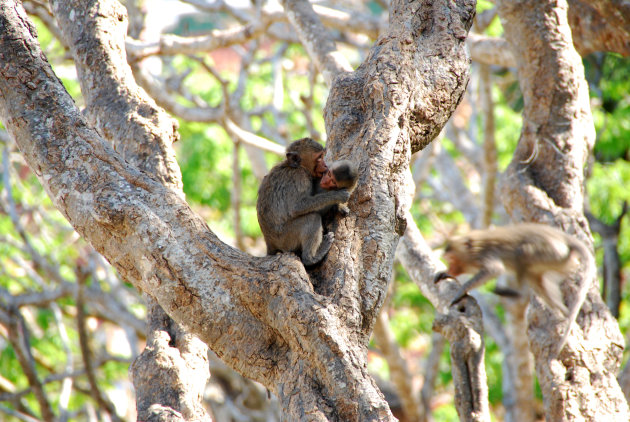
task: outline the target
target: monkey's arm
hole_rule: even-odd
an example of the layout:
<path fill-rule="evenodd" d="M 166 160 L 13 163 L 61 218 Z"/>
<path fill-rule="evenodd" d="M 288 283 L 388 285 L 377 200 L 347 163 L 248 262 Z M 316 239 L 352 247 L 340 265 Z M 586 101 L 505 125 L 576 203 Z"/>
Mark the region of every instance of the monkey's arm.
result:
<path fill-rule="evenodd" d="M 451 306 L 460 301 L 472 289 L 480 286 L 489 280 L 496 277 L 505 271 L 502 261 L 498 259 L 494 259 L 489 261 L 486 261 L 479 271 L 470 279 L 461 286 L 451 304 Z"/>
<path fill-rule="evenodd" d="M 316 212 L 320 212 L 328 207 L 346 202 L 350 198 L 350 194 L 345 188 L 340 190 L 327 191 L 313 195 L 308 195 L 304 196 L 303 200 L 294 204 L 291 210 L 290 215 L 291 218 L 296 218 L 300 216 Z"/>

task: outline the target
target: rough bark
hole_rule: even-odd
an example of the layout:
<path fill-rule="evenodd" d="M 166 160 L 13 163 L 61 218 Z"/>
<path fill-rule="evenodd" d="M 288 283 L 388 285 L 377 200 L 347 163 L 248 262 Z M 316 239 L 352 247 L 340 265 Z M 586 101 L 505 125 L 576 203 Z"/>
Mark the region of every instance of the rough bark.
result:
<path fill-rule="evenodd" d="M 468 76 L 468 63 L 463 44 L 474 13 L 474 1 L 392 2 L 390 32 L 384 34 L 359 70 L 336 78 L 327 106 L 327 123 L 332 154 L 354 153 L 364 175 L 350 203 L 354 215 L 340 224 L 337 241 L 318 275 L 316 294 L 306 271 L 293 253 L 261 258 L 252 257 L 222 243 L 184 201 L 179 190 L 127 163 L 87 122 L 52 71 L 36 41 L 34 29 L 15 0 L 0 0 L 0 117 L 54 203 L 71 223 L 125 278 L 154 299 L 174 321 L 209 345 L 229 366 L 264 385 L 278 395 L 288 420 L 392 420 L 391 412 L 366 369 L 366 345 L 390 277 L 395 246 L 404 228 L 404 206 L 409 197 L 406 180 L 410 154 L 428 144 L 443 126 L 463 94 Z"/>
<path fill-rule="evenodd" d="M 162 308 L 153 300 L 148 300 L 148 310 L 147 319 L 149 323 L 146 347 L 130 367 L 130 375 L 134 384 L 139 421 L 211 421 L 203 405 L 203 394 L 210 375 L 208 369 L 207 346 L 196 338 L 186 332 L 164 312 Z"/>
<path fill-rule="evenodd" d="M 360 174 L 359 185 L 350 199 L 352 214 L 341 222 L 336 235 L 344 241 L 334 246 L 334 260 L 330 260 L 316 273 L 318 293 L 333 295 L 335 302 L 361 312 L 348 313 L 362 318 L 347 321 L 357 329 L 360 344 L 367 344 L 373 323 L 384 298 L 384 289 L 389 279 L 395 246 L 406 227 L 405 211 L 409 205 L 412 187 L 408 171 L 411 154 L 423 148 L 438 134 L 464 93 L 468 79 L 469 60 L 463 45 L 474 11 L 474 2 L 392 2 L 390 8 L 390 31 L 381 36 L 362 65 L 354 72 L 341 73 L 333 83 L 324 114 L 328 136 L 327 148 L 329 157 L 350 158 L 359 164 Z M 369 258 L 355 265 L 356 255 Z"/>
<path fill-rule="evenodd" d="M 594 140 L 594 129 L 589 105 L 588 90 L 580 57 L 574 49 L 567 20 L 567 4 L 563 1 L 540 0 L 533 2 L 499 2 L 499 10 L 506 36 L 517 61 L 520 85 L 524 98 L 523 128 L 512 162 L 506 171 L 503 192 L 504 205 L 514 220 L 542 222 L 561 227 L 590 244 L 590 234 L 583 212 L 584 182 L 583 167 Z M 617 324 L 602 301 L 595 286 L 595 280 L 575 280 L 563 284 L 562 291 L 568 302 L 572 303 L 579 281 L 589 283 L 591 288 L 578 319 L 579 328 L 574 330 L 560 356 L 553 356 L 558 337 L 567 324 L 556 318 L 535 299 L 530 305 L 528 315 L 528 334 L 543 395 L 547 420 L 628 420 L 628 408 L 614 375 L 619 365 L 624 343 Z"/>
<path fill-rule="evenodd" d="M 618 381 L 622 390 L 625 394 L 626 400 L 630 402 L 630 366 L 627 362 L 626 364 L 618 376 Z"/>
<path fill-rule="evenodd" d="M 597 51 L 609 51 L 618 53 L 626 56 L 630 56 L 630 5 L 627 1 L 619 0 L 568 0 L 569 8 L 568 17 L 574 44 L 579 53 L 584 56 Z"/>

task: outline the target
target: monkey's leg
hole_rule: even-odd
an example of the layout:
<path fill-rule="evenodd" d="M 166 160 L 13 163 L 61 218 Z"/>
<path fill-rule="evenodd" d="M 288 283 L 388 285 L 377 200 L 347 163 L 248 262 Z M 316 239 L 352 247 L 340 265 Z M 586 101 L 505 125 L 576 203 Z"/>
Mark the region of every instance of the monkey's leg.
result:
<path fill-rule="evenodd" d="M 323 236 L 323 231 L 321 217 L 318 213 L 313 213 L 302 217 L 298 220 L 302 223 L 300 227 L 300 237 L 302 248 L 302 253 L 301 257 L 302 263 L 306 266 L 313 265 L 321 261 L 329 250 L 334 239 L 334 233 L 329 233 Z"/>
<path fill-rule="evenodd" d="M 505 269 L 502 262 L 499 260 L 493 260 L 484 263 L 479 272 L 461 286 L 451 304 L 451 306 L 455 304 L 465 297 L 469 291 L 484 284 L 487 281 L 501 274 Z"/>
<path fill-rule="evenodd" d="M 345 204 L 338 204 L 337 206 L 337 210 L 340 216 L 344 217 L 348 216 L 350 212 L 349 207 Z"/>
<path fill-rule="evenodd" d="M 494 288 L 493 293 L 499 296 L 511 298 L 516 298 L 521 297 L 521 293 L 517 290 L 509 287 L 500 287 L 498 286 Z"/>
<path fill-rule="evenodd" d="M 313 262 L 316 263 L 320 262 L 328 252 L 331 246 L 334 241 L 334 233 L 330 232 L 324 235 L 321 242 L 319 247 L 313 258 Z M 311 264 L 305 264 L 305 266 Z"/>
<path fill-rule="evenodd" d="M 546 304 L 550 308 L 554 311 L 561 313 L 565 318 L 569 312 L 566 306 L 563 302 L 563 296 L 560 288 L 560 284 L 563 280 L 559 275 L 553 274 L 543 274 L 536 280 L 532 280 L 529 284 L 532 289 Z"/>

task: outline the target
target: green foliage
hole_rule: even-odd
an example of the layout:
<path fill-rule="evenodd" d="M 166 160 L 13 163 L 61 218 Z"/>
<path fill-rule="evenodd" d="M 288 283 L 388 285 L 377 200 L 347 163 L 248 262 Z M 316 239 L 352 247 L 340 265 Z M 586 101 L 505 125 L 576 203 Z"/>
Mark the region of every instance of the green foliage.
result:
<path fill-rule="evenodd" d="M 495 129 L 495 140 L 497 152 L 497 158 L 498 170 L 501 172 L 505 170 L 512 158 L 512 155 L 519 139 L 522 125 L 522 117 L 521 113 L 508 104 L 505 92 L 500 90 L 496 84 L 493 88 L 493 97 L 495 105 L 494 111 Z M 522 102 L 522 96 L 519 88 L 518 92 Z M 479 139 L 482 139 L 480 132 Z"/>
<path fill-rule="evenodd" d="M 452 405 L 444 405 L 436 408 L 433 414 L 433 418 L 435 421 L 446 422 L 459 422 L 460 420 L 456 408 Z"/>
<path fill-rule="evenodd" d="M 630 163 L 626 161 L 616 160 L 615 162 L 602 164 L 598 163 L 593 164 L 592 174 L 587 183 L 587 188 L 589 195 L 589 202 L 591 207 L 591 211 L 596 217 L 609 224 L 615 221 L 620 214 L 624 200 L 630 204 L 630 192 L 627 188 L 630 184 Z M 621 262 L 626 264 L 623 267 L 628 268 L 630 261 L 630 225 L 628 225 L 628 215 L 622 220 L 621 231 L 618 242 L 618 250 L 620 254 Z"/>
<path fill-rule="evenodd" d="M 499 18 L 495 16 L 495 17 L 487 28 L 486 27 L 485 33 L 490 36 L 498 37 L 503 35 L 503 29 Z M 477 3 L 477 14 L 480 14 L 486 10 L 490 10 L 496 7 L 493 1 L 486 0 L 479 0 Z"/>
<path fill-rule="evenodd" d="M 234 235 L 232 202 L 233 141 L 219 125 L 180 121 L 179 131 L 181 139 L 175 146 L 181 170 L 187 200 L 192 204 L 204 207 L 204 215 L 211 223 L 211 227 L 230 236 Z M 308 135 L 300 98 L 310 96 L 310 84 L 306 73 L 290 69 L 285 72 L 284 84 L 285 93 L 282 111 L 286 123 L 283 128 L 292 140 Z M 248 79 L 240 105 L 245 110 L 264 109 L 273 99 L 273 69 L 270 61 L 260 52 Z M 258 183 L 242 148 L 238 158 L 241 170 L 241 229 L 245 235 L 256 237 L 261 236 L 255 210 Z M 220 105 L 223 94 L 221 85 L 202 68 L 198 62 L 179 56 L 171 61 L 177 70 L 190 70 L 190 74 L 186 80 L 186 88 L 214 106 Z M 276 127 L 280 124 L 271 112 L 264 112 L 252 117 L 252 130 L 258 132 L 264 124 L 270 127 Z M 315 90 L 313 99 L 316 110 L 322 109 L 327 91 L 320 83 Z M 306 54 L 300 46 L 289 46 L 286 53 L 288 59 L 296 62 Z M 311 117 L 317 131 L 324 132 L 324 122 L 320 112 Z M 229 90 L 234 90 L 236 82 L 236 76 L 227 72 L 221 76 L 229 81 Z M 279 161 L 277 156 L 269 154 L 269 167 Z"/>
<path fill-rule="evenodd" d="M 598 218 L 608 224 L 613 223 L 620 215 L 624 200 L 630 204 L 630 190 L 626 187 L 630 186 L 630 162 L 618 159 L 612 162 L 601 163 L 597 162 L 593 164 L 591 177 L 587 181 L 587 188 L 591 212 Z M 621 229 L 618 240 L 618 251 L 622 268 L 622 280 L 628 277 L 630 270 L 630 227 L 628 214 L 621 220 Z M 620 307 L 619 323 L 623 333 L 630 329 L 630 308 L 627 304 L 630 299 L 630 287 L 628 283 L 624 283 L 622 287 L 622 301 Z M 602 263 L 603 255 L 600 235 L 594 234 L 598 262 Z"/>
<path fill-rule="evenodd" d="M 405 271 L 398 264 L 396 274 L 395 285 L 391 299 L 391 307 L 395 310 L 390 318 L 390 326 L 398 342 L 402 347 L 406 347 L 417 337 L 419 333 L 431 333 L 433 320 L 433 307 L 429 301 L 420 291 L 415 283 L 410 279 Z"/>
<path fill-rule="evenodd" d="M 612 53 L 603 54 L 599 53 L 591 55 L 584 59 L 585 70 L 590 86 L 591 97 L 602 106 L 593 108 L 593 113 L 597 134 L 597 142 L 595 148 L 595 154 L 598 161 L 609 161 L 619 158 L 630 160 L 630 58 L 625 58 Z"/>
<path fill-rule="evenodd" d="M 210 207 L 216 212 L 226 213 L 230 206 L 230 195 L 229 186 L 231 182 L 233 143 L 222 129 L 216 125 L 211 125 L 181 122 L 179 131 L 182 139 L 176 145 L 177 158 L 181 168 L 185 194 L 188 200 Z"/>
<path fill-rule="evenodd" d="M 503 397 L 502 384 L 503 364 L 505 357 L 502 352 L 494 341 L 490 336 L 486 335 L 485 337 L 486 355 L 485 366 L 486 364 L 486 373 L 488 381 L 488 398 L 491 405 L 499 405 L 501 402 Z"/>

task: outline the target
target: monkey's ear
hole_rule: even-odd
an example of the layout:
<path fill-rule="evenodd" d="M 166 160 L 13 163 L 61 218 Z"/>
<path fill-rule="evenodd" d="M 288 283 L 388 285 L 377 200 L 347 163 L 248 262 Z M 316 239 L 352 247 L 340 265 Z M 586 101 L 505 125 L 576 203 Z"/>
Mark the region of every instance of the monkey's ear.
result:
<path fill-rule="evenodd" d="M 287 152 L 286 154 L 286 158 L 288 163 L 290 167 L 295 168 L 299 167 L 301 162 L 301 158 L 299 154 L 295 152 Z"/>

